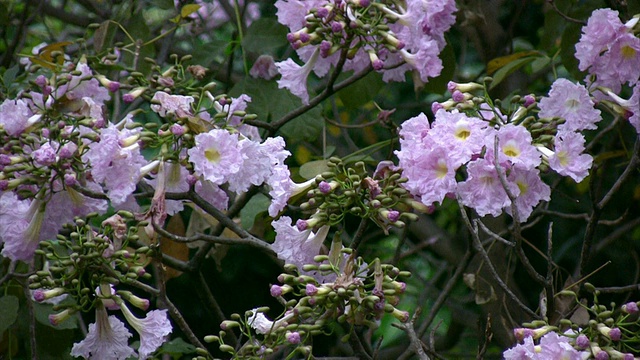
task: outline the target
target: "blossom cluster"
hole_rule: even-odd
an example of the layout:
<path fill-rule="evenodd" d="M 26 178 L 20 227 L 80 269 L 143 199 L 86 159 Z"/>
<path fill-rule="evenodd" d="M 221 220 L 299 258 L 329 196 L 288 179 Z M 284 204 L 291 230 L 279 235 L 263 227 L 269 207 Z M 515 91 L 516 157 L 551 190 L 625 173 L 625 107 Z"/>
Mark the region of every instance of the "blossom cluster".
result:
<path fill-rule="evenodd" d="M 68 294 L 80 307 L 66 308 L 53 318 L 52 322 L 58 323 L 77 311 L 99 311 L 103 301 L 116 301 L 130 325 L 140 333 L 150 331 L 156 335 L 149 344 L 144 339 L 137 353 L 143 358 L 155 351 L 172 329 L 165 311 L 148 311 L 146 320 L 136 320 L 123 303 L 135 298 L 120 292 L 113 294 L 103 291 L 91 296 L 86 290 L 113 285 L 144 274 L 144 265 L 127 266 L 134 260 L 124 248 L 121 230 L 145 225 L 146 236 L 152 240 L 157 236 L 155 227 L 163 227 L 166 218 L 181 211 L 191 192 L 202 198 L 219 210 L 226 210 L 231 194 L 246 192 L 252 186 L 268 185 L 273 199 L 269 212 L 274 216 L 285 207 L 288 199 L 298 190 L 284 161 L 289 155 L 282 137 L 262 139 L 257 129 L 243 123 L 250 97 L 242 95 L 237 98 L 211 94 L 212 85 L 199 86 L 196 93 L 181 93 L 187 82 L 191 86 L 201 78 L 203 67 L 191 66 L 185 70 L 186 57 L 162 72 L 157 66 L 152 76 L 146 77 L 133 73 L 120 82 L 95 72 L 85 59 L 75 63 L 68 61 L 56 68 L 31 67 L 32 87 L 0 103 L 0 239 L 3 256 L 13 260 L 32 262 L 35 256 L 58 262 L 32 280 L 31 287 L 42 301 L 56 294 Z M 89 357 L 100 349 L 109 348 L 112 340 L 124 347 L 112 354 L 116 358 L 124 358 L 133 354 L 119 320 L 98 312 L 97 323 L 91 327 L 88 337 L 72 351 L 74 355 Z M 76 224 L 97 216 L 108 217 L 115 210 L 133 214 L 129 224 L 103 223 L 113 234 L 108 235 L 83 223 L 82 232 L 71 230 L 71 238 L 64 238 L 64 224 Z M 157 119 L 144 125 L 138 122 L 141 110 L 108 116 L 112 98 L 120 95 L 123 89 L 121 103 L 148 102 L 146 115 Z M 150 204 L 141 206 L 135 198 L 138 191 L 153 194 Z M 63 244 L 68 250 L 63 259 L 52 249 Z M 72 276 L 80 273 L 90 276 L 90 284 Z M 167 200 L 166 193 L 182 194 Z"/>
<path fill-rule="evenodd" d="M 449 89 L 453 95 L 449 102 L 433 104 L 435 119 L 432 124 L 423 113 L 402 123 L 400 134 L 399 166 L 408 180 L 404 186 L 427 206 L 442 201 L 448 196 L 459 198 L 462 204 L 474 209 L 481 216 L 489 215 L 498 216 L 504 211 L 512 215 L 516 212 L 520 222 L 527 221 L 537 203 L 550 200 L 550 187 L 541 180 L 541 168 L 549 167 L 561 175 L 570 177 L 578 183 L 587 176 L 592 163 L 592 157 L 584 152 L 585 139 L 581 131 L 595 128 L 595 124 L 601 120 L 600 111 L 595 108 L 586 88 L 565 79 L 557 79 L 548 95 L 538 101 L 530 95 L 521 100 L 517 108 L 508 115 L 503 115 L 499 109 L 491 105 L 490 100 L 475 96 L 468 92 L 481 89 L 482 85 L 473 83 L 465 84 L 449 83 Z M 537 118 L 533 117 L 534 109 L 539 110 Z"/>
<path fill-rule="evenodd" d="M 424 1 L 420 0 L 406 1 L 406 9 L 394 1 L 346 0 L 315 0 L 311 1 L 289 0 L 278 0 L 276 4 L 278 21 L 290 29 L 287 38 L 305 64 L 301 67 L 290 58 L 276 65 L 282 77 L 278 82 L 280 88 L 287 88 L 295 95 L 302 99 L 303 103 L 308 103 L 307 78 L 312 71 L 320 77 L 325 76 L 331 67 L 337 65 L 341 57 L 345 60 L 344 70 L 360 71 L 370 66 L 375 70 L 381 72 L 385 81 L 404 81 L 406 71 L 415 71 L 419 82 L 427 83 L 428 79 L 440 75 L 442 63 L 438 56 L 445 46 L 444 34 L 455 21 L 454 13 L 457 9 L 453 0 Z"/>
<path fill-rule="evenodd" d="M 587 23 L 583 28 L 580 40 L 576 45 L 575 57 L 579 60 L 579 69 L 588 72 L 586 80 L 594 89 L 598 88 L 602 91 L 596 94 L 601 100 L 611 101 L 621 107 L 619 111 L 635 128 L 640 135 L 640 88 L 638 84 L 640 80 L 640 39 L 637 35 L 640 28 L 638 24 L 640 17 L 636 16 L 624 24 L 620 19 L 618 12 L 610 9 L 598 9 L 593 12 Z M 615 94 L 620 94 L 624 85 L 632 88 L 632 97 L 626 101 Z"/>
<path fill-rule="evenodd" d="M 585 311 L 591 315 L 591 319 L 586 324 L 574 324 L 569 320 L 565 319 L 560 322 L 560 327 L 548 325 L 543 321 L 536 321 L 521 328 L 514 329 L 514 334 L 519 343 L 515 346 L 505 351 L 503 355 L 506 360 L 525 359 L 573 359 L 577 360 L 592 359 L 602 360 L 615 359 L 633 360 L 638 358 L 632 354 L 637 353 L 638 302 L 629 302 L 621 306 L 615 311 L 597 303 L 597 291 L 595 297 L 596 303 Z M 576 297 L 575 293 L 565 290 L 561 294 Z M 587 289 L 593 286 L 587 283 Z"/>

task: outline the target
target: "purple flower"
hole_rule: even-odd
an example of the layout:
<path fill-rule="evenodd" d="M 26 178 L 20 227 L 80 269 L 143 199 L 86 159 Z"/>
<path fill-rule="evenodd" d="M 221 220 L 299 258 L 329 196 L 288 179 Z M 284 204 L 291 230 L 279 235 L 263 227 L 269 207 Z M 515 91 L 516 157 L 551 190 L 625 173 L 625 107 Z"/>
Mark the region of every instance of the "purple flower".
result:
<path fill-rule="evenodd" d="M 270 80 L 274 78 L 278 73 L 273 57 L 269 55 L 260 55 L 256 60 L 251 68 L 249 73 L 252 77 L 257 78 L 261 78 L 266 80 Z"/>
<path fill-rule="evenodd" d="M 629 302 L 625 304 L 622 307 L 623 312 L 627 313 L 628 314 L 633 314 L 638 312 L 639 310 L 639 308 L 636 302 Z"/>
<path fill-rule="evenodd" d="M 586 335 L 582 334 L 580 334 L 576 339 L 575 343 L 580 349 L 584 349 L 588 348 L 590 344 L 590 340 L 589 339 Z"/>
<path fill-rule="evenodd" d="M 560 78 L 553 83 L 548 97 L 541 98 L 539 105 L 540 110 L 539 117 L 544 118 L 551 118 L 555 117 L 564 118 L 566 122 L 558 126 L 558 130 L 575 131 L 580 131 L 586 129 L 597 129 L 595 124 L 601 120 L 600 111 L 594 108 L 594 104 L 586 88 L 580 84 L 575 84 L 566 79 Z"/>
<path fill-rule="evenodd" d="M 43 144 L 40 148 L 36 150 L 31 154 L 34 160 L 38 165 L 45 166 L 50 166 L 56 162 L 56 150 L 59 145 L 54 142 L 55 148 L 51 146 L 49 142 Z"/>
<path fill-rule="evenodd" d="M 492 138 L 490 130 L 487 127 L 487 123 L 475 117 L 470 117 L 463 113 L 457 111 L 448 112 L 444 110 L 439 110 L 436 114 L 436 118 L 433 124 L 433 128 L 430 132 L 429 136 L 439 145 L 447 149 L 448 156 L 456 169 L 471 160 L 472 156 L 481 152 L 486 143 L 488 138 Z"/>
<path fill-rule="evenodd" d="M 119 130 L 114 124 L 100 131 L 100 141 L 89 143 L 87 152 L 82 156 L 83 161 L 88 162 L 91 166 L 91 173 L 96 182 L 103 183 L 112 202 L 116 205 L 124 203 L 126 199 L 135 189 L 137 183 L 142 175 L 141 168 L 148 163 L 141 154 L 137 140 L 140 130 Z"/>
<path fill-rule="evenodd" d="M 115 316 L 107 316 L 107 313 L 103 307 L 96 308 L 96 319 L 95 323 L 90 324 L 88 333 L 85 339 L 78 343 L 74 344 L 71 351 L 71 355 L 75 357 L 82 357 L 86 359 L 107 360 L 124 360 L 130 357 L 137 355 L 133 349 L 128 346 L 128 340 L 132 335 L 120 320 Z"/>
<path fill-rule="evenodd" d="M 569 337 L 561 336 L 554 332 L 549 332 L 540 339 L 540 346 L 541 350 L 539 354 L 539 359 L 555 359 L 578 360 L 582 360 L 582 353 L 573 348 L 573 347 L 569 342 Z"/>
<path fill-rule="evenodd" d="M 576 50 L 575 56 L 579 61 L 579 70 L 584 71 L 594 64 L 602 52 L 608 48 L 610 44 L 614 42 L 615 38 L 625 31 L 624 25 L 619 18 L 618 12 L 610 9 L 598 9 L 593 12 L 588 20 L 587 25 L 582 28 L 582 35 L 579 41 L 575 46 Z"/>
<path fill-rule="evenodd" d="M 286 334 L 286 338 L 289 343 L 294 344 L 299 344 L 301 340 L 300 334 L 297 332 L 287 332 Z"/>
<path fill-rule="evenodd" d="M 19 136 L 30 124 L 30 119 L 33 115 L 26 102 L 20 99 L 16 100 L 6 99 L 0 105 L 0 127 L 4 128 L 6 133 L 12 136 Z"/>
<path fill-rule="evenodd" d="M 541 160 L 541 155 L 533 144 L 531 134 L 527 131 L 525 127 L 511 124 L 507 124 L 497 131 L 498 141 L 498 162 L 503 165 L 506 160 L 517 168 L 528 170 L 532 170 L 540 164 Z M 487 153 L 493 154 L 494 146 L 493 141 L 489 141 L 487 145 Z"/>
<path fill-rule="evenodd" d="M 530 215 L 534 207 L 541 201 L 549 201 L 551 192 L 550 187 L 541 180 L 538 169 L 528 170 L 523 170 L 513 167 L 508 177 L 508 181 L 517 185 L 519 192 L 516 194 L 515 205 L 518 212 L 520 222 L 525 222 Z M 507 206 L 505 210 L 509 214 L 513 216 L 511 206 Z"/>
<path fill-rule="evenodd" d="M 616 327 L 610 330 L 609 335 L 612 341 L 618 341 L 621 339 L 622 333 L 620 329 Z"/>
<path fill-rule="evenodd" d="M 538 359 L 533 339 L 532 337 L 525 337 L 523 343 L 519 344 L 514 347 L 507 350 L 503 353 L 504 360 L 519 360 L 534 359 Z"/>

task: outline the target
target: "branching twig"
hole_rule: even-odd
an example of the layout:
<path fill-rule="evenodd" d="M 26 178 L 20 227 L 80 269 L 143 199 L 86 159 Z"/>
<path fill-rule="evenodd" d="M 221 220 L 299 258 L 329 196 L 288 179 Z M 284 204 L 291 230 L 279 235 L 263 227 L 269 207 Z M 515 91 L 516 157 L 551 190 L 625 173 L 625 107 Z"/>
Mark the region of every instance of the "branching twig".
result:
<path fill-rule="evenodd" d="M 408 336 L 412 347 L 406 350 L 411 351 L 417 355 L 420 360 L 430 360 L 424 350 L 424 345 L 416 333 L 414 329 L 414 322 L 420 311 L 416 311 L 412 317 L 412 319 L 406 323 L 398 324 L 393 322 L 392 326 L 396 327 L 404 331 Z"/>

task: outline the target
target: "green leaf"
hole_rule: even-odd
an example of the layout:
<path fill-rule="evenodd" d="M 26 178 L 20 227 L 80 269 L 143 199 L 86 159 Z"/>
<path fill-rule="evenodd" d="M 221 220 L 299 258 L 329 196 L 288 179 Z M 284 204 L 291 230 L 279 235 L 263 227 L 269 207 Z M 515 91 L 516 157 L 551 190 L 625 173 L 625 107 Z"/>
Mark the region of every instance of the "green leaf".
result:
<path fill-rule="evenodd" d="M 279 89 L 276 82 L 246 77 L 243 81 L 237 83 L 228 94 L 236 98 L 242 94 L 248 94 L 252 99 L 247 108 L 247 112 L 256 114 L 260 120 L 269 122 L 276 121 L 281 118 L 289 112 L 302 105 L 300 99 L 285 89 Z M 279 131 L 283 135 L 289 139 L 312 141 L 321 133 L 323 121 L 320 107 L 315 107 L 284 125 Z"/>
<path fill-rule="evenodd" d="M 503 81 L 504 79 L 517 70 L 535 60 L 537 57 L 530 56 L 522 58 L 512 61 L 505 65 L 495 72 L 490 88 L 491 89 L 493 88 Z"/>
<path fill-rule="evenodd" d="M 161 351 L 175 356 L 195 353 L 196 347 L 186 342 L 181 338 L 176 338 L 172 340 L 163 344 L 161 348 Z"/>
<path fill-rule="evenodd" d="M 257 194 L 251 198 L 245 207 L 241 210 L 240 215 L 241 219 L 242 227 L 247 230 L 252 228 L 254 224 L 256 216 L 260 213 L 266 211 L 270 203 L 269 198 L 262 194 Z"/>
<path fill-rule="evenodd" d="M 13 84 L 19 71 L 19 65 L 15 64 L 13 67 L 6 69 L 3 75 L 3 82 L 6 87 L 8 87 L 12 84 Z"/>
<path fill-rule="evenodd" d="M 279 47 L 287 45 L 286 34 L 287 36 L 287 29 L 272 18 L 262 18 L 253 22 L 244 36 L 242 45 L 247 51 L 259 53 L 260 54 L 271 53 Z"/>
<path fill-rule="evenodd" d="M 108 35 L 111 21 L 107 20 L 102 23 L 96 30 L 94 34 L 94 50 L 98 53 L 102 51 L 106 42 Z"/>
<path fill-rule="evenodd" d="M 300 176 L 306 179 L 311 179 L 315 177 L 323 172 L 330 171 L 330 169 L 327 164 L 329 162 L 326 160 L 314 160 L 316 161 L 311 161 L 304 164 L 300 167 L 299 172 Z"/>
<path fill-rule="evenodd" d="M 378 94 L 385 84 L 382 79 L 382 75 L 375 72 L 371 72 L 363 78 L 346 88 L 339 91 L 337 94 L 344 105 L 348 108 L 356 109 L 361 107 L 375 98 Z"/>
<path fill-rule="evenodd" d="M 7 295 L 0 298 L 0 335 L 6 331 L 16 320 L 18 315 L 19 301 L 17 297 L 11 295 Z"/>

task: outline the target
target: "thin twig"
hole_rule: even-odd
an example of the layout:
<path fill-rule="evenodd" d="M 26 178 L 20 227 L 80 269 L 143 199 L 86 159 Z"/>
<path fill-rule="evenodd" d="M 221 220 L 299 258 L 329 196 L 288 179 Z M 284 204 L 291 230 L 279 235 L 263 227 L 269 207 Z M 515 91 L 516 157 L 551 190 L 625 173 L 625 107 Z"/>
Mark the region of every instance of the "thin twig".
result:
<path fill-rule="evenodd" d="M 564 19 L 571 22 L 583 25 L 583 26 L 587 24 L 585 21 L 577 19 L 570 17 L 559 10 L 554 0 L 548 0 L 548 2 L 559 16 L 560 16 Z"/>
<path fill-rule="evenodd" d="M 528 307 L 511 291 L 498 274 L 491 260 L 483 247 L 479 238 L 477 226 L 473 227 L 466 213 L 464 206 L 458 197 L 459 208 L 463 219 L 472 236 L 475 249 L 478 251 L 483 258 L 494 279 L 507 295 L 521 308 L 528 314 L 537 319 L 541 318 L 537 314 Z"/>

